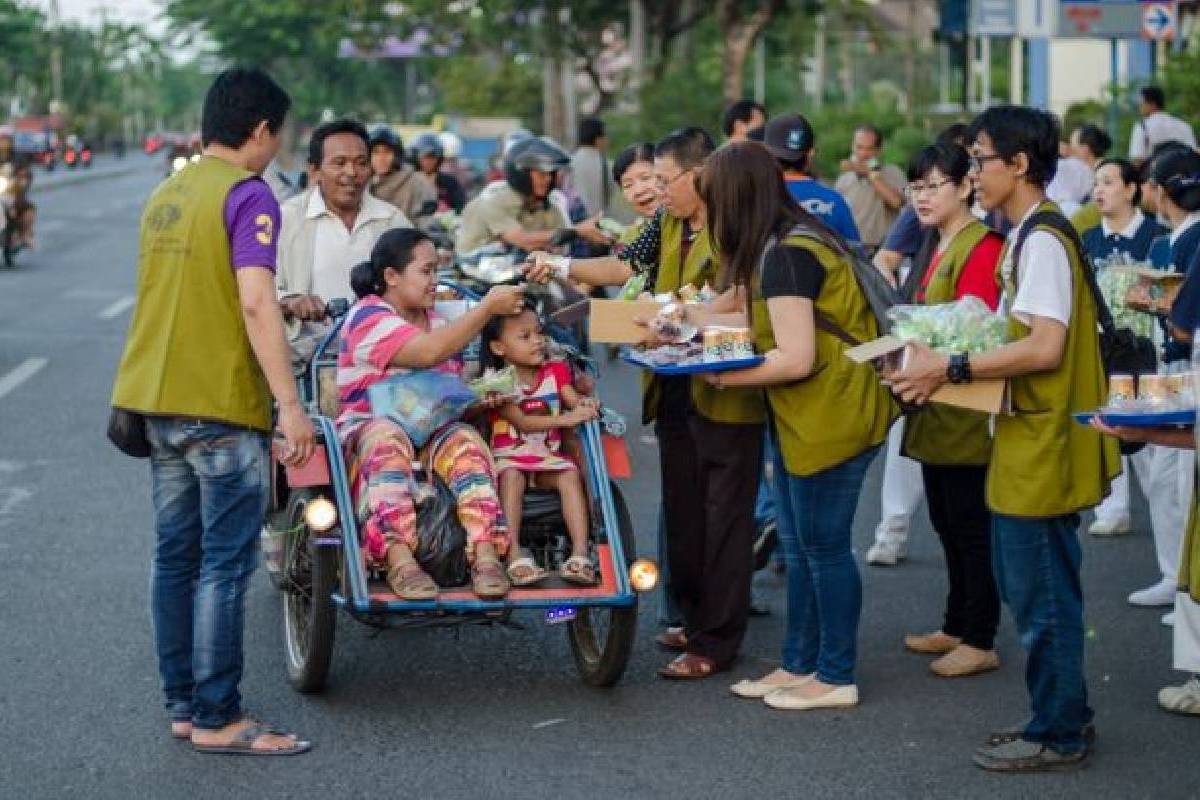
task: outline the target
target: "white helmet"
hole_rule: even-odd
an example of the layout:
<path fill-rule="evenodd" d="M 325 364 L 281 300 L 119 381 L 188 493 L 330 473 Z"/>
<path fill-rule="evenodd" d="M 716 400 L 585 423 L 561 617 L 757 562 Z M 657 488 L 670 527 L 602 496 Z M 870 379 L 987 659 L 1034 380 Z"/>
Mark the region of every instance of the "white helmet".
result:
<path fill-rule="evenodd" d="M 512 147 L 516 144 L 522 141 L 533 138 L 533 134 L 529 131 L 523 128 L 519 128 L 508 133 L 503 137 L 501 149 L 501 155 L 506 156 Z"/>
<path fill-rule="evenodd" d="M 452 159 L 457 158 L 461 155 L 462 149 L 462 141 L 460 137 L 452 132 L 447 131 L 437 134 L 443 148 L 445 158 Z"/>

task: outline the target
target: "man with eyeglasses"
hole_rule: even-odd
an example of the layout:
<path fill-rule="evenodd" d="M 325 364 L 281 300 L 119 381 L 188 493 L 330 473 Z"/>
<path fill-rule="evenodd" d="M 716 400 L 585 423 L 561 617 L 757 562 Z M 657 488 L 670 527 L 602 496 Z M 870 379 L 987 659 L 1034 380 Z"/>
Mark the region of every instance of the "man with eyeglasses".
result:
<path fill-rule="evenodd" d="M 1072 421 L 1071 413 L 1096 409 L 1106 401 L 1106 380 L 1100 354 L 1097 307 L 1089 286 L 1088 265 L 1070 223 L 1044 195 L 1058 160 L 1059 125 L 1053 116 L 1037 110 L 1012 106 L 988 109 L 970 127 L 972 179 L 983 207 L 1001 210 L 1014 225 L 1001 260 L 1002 308 L 1007 318 L 1009 343 L 982 353 L 945 356 L 916 345 L 904 370 L 891 376 L 895 389 L 906 402 L 925 402 L 944 382 L 966 383 L 976 378 L 1007 378 L 1013 413 L 997 415 L 987 481 L 987 503 L 992 512 L 993 567 L 1002 599 L 1008 605 L 1027 651 L 1026 679 L 1033 715 L 1030 721 L 993 733 L 975 754 L 975 764 L 989 771 L 1022 772 L 1069 769 L 1080 766 L 1089 754 L 1094 734 L 1083 669 L 1084 641 L 1079 513 L 1100 503 L 1121 466 L 1116 442 Z"/>

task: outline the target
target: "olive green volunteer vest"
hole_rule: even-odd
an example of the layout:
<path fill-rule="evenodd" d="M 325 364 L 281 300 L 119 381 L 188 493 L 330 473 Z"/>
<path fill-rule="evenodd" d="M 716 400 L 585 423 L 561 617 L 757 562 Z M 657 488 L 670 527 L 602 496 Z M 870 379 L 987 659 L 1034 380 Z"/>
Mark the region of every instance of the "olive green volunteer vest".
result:
<path fill-rule="evenodd" d="M 903 450 L 904 454 L 923 463 L 935 465 L 987 465 L 990 459 L 991 437 L 988 427 L 989 418 L 987 414 L 931 402 L 918 413 L 906 417 Z M 943 253 L 925 290 L 923 304 L 932 305 L 954 301 L 963 270 L 971 254 L 990 232 L 988 227 L 977 221 L 973 221 L 957 233 Z"/>
<path fill-rule="evenodd" d="M 797 382 L 767 387 L 767 395 L 783 459 L 788 471 L 797 476 L 810 476 L 851 459 L 883 441 L 898 411 L 887 389 L 882 386 L 872 365 L 855 363 L 844 355 L 849 345 L 839 337 L 818 327 L 815 331 L 816 348 L 812 371 L 808 377 Z M 781 245 L 803 248 L 815 256 L 826 272 L 822 286 L 814 311 L 862 343 L 878 337 L 877 324 L 848 263 L 823 243 L 804 235 L 785 238 Z M 754 284 L 751 317 L 756 346 L 765 354 L 777 346 L 759 274 Z"/>
<path fill-rule="evenodd" d="M 1200 481 L 1194 476 L 1192 497 L 1180 562 L 1178 581 L 1178 589 L 1187 592 L 1193 601 L 1200 603 Z"/>
<path fill-rule="evenodd" d="M 271 406 L 268 386 L 252 350 L 244 323 L 224 218 L 224 204 L 231 189 L 252 174 L 215 157 L 205 157 L 164 182 L 152 195 L 142 215 L 136 305 L 112 395 L 112 405 L 148 414 L 208 419 L 261 430 L 271 429 Z M 261 225 L 260 236 L 272 237 L 277 235 L 268 219 Z"/>
<path fill-rule="evenodd" d="M 661 221 L 661 239 L 657 277 L 653 290 L 656 294 L 677 291 L 688 283 L 699 289 L 706 283 L 715 284 L 718 276 L 717 260 L 712 251 L 710 238 L 705 230 L 695 237 L 685 260 L 682 256 L 684 222 L 665 213 Z M 699 414 L 711 421 L 734 424 L 752 424 L 765 422 L 765 405 L 762 398 L 762 390 L 755 388 L 734 388 L 718 389 L 707 384 L 698 375 L 691 379 L 692 403 Z M 661 395 L 660 379 L 647 372 L 643 377 L 643 422 L 648 423 L 655 419 Z"/>
<path fill-rule="evenodd" d="M 1083 274 L 1084 261 L 1071 242 L 1051 227 L 1037 227 L 1058 237 L 1068 254 L 1072 273 L 1072 308 L 1062 360 L 1055 369 L 1009 379 L 1014 414 L 996 415 L 992 456 L 987 479 L 987 501 L 994 512 L 1011 516 L 1045 518 L 1070 514 L 1097 505 L 1107 493 L 1111 479 L 1121 471 L 1117 441 L 1072 420 L 1071 413 L 1093 410 L 1105 403 L 1107 387 L 1100 355 L 1096 309 Z M 1015 298 L 1018 287 L 1018 265 L 1014 263 L 1007 278 L 1001 273 L 1007 305 Z M 1017 341 L 1029 334 L 1029 328 L 1009 313 L 1009 340 Z M 1055 204 L 1046 202 L 1037 211 L 1057 211 Z M 997 269 L 1002 270 L 1005 258 L 1003 254 Z"/>

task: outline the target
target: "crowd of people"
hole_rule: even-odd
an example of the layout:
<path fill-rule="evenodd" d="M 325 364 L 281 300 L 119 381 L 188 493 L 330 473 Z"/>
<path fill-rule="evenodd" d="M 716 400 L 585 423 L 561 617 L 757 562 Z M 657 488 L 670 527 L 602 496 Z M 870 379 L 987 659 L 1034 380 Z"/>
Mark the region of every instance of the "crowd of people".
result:
<path fill-rule="evenodd" d="M 1163 370 L 1185 369 L 1200 308 L 1200 156 L 1152 86 L 1127 159 L 1110 157 L 1111 139 L 1094 125 L 1063 134 L 1054 115 L 1026 107 L 997 107 L 943 131 L 902 169 L 885 161 L 883 132 L 860 125 L 831 187 L 814 175 L 817 133 L 801 113 L 770 117 L 761 104 L 738 102 L 722 118 L 723 144 L 697 125 L 629 146 L 609 160 L 603 123 L 587 119 L 574 157 L 545 137 L 520 137 L 504 153 L 504 175 L 463 204 L 457 250 L 499 245 L 526 252 L 525 279 L 617 288 L 639 274 L 654 294 L 715 287 L 715 300 L 686 306 L 687 322 L 750 328 L 763 364 L 691 377 L 647 375 L 642 384 L 642 422 L 653 427 L 661 476 L 660 559 L 665 585 L 660 645 L 679 653 L 658 671 L 666 679 L 699 681 L 733 668 L 752 613 L 753 551 L 765 538 L 778 539 L 777 569 L 786 574 L 785 634 L 779 669 L 732 684 L 733 695 L 792 712 L 859 704 L 856 660 L 863 584 L 851 541 L 855 512 L 872 461 L 884 454 L 881 518 L 867 563 L 902 564 L 911 519 L 923 496 L 945 557 L 948 588 L 942 621 L 902 639 L 940 677 L 964 677 L 1000 668 L 995 635 L 1006 606 L 1024 647 L 1032 719 L 991 732 L 973 758 L 985 770 L 1012 772 L 1072 768 L 1087 759 L 1095 736 L 1084 673 L 1081 514 L 1097 507 L 1091 533 L 1112 535 L 1131 528 L 1118 439 L 1149 444 L 1124 460 L 1148 496 L 1162 579 L 1129 597 L 1137 605 L 1174 605 L 1176 667 L 1200 673 L 1200 571 L 1191 435 L 1079 425 L 1070 414 L 1104 406 L 1108 391 L 1091 276 L 1096 263 L 1118 252 L 1188 274 L 1160 337 Z M 498 286 L 456 320 L 434 310 L 440 255 L 431 236 L 412 223 L 455 196 L 453 186 L 437 180 L 438 158 L 418 143 L 416 165 L 407 164 L 399 138 L 346 119 L 320 125 L 308 145 L 313 186 L 280 207 L 259 175 L 275 153 L 289 98 L 264 72 L 237 69 L 222 74 L 207 94 L 203 116 L 205 157 L 154 192 L 142 220 L 138 299 L 112 405 L 147 416 L 158 534 L 153 583 L 154 629 L 173 734 L 208 752 L 297 753 L 310 744 L 245 718 L 239 705 L 241 606 L 267 493 L 267 437 L 277 428 L 287 464 L 302 464 L 313 451 L 314 432 L 297 395 L 292 373 L 328 330 L 328 304 L 341 297 L 353 303 L 340 330 L 336 384 L 338 435 L 348 463 L 364 554 L 400 598 L 429 599 L 442 589 L 418 564 L 413 465 L 424 462 L 449 487 L 465 531 L 471 589 L 488 600 L 547 577 L 520 545 L 522 496 L 532 487 L 558 491 L 572 544 L 561 579 L 586 586 L 597 579 L 587 553 L 586 499 L 566 434 L 598 411 L 588 385 L 548 355 L 540 321 L 517 286 Z M 879 335 L 881 327 L 858 273 L 864 263 L 886 276 L 915 305 L 938 305 L 971 296 L 1005 318 L 1007 343 L 982 352 L 944 355 L 914 342 L 902 369 L 857 363 L 844 352 Z M 424 441 L 370 410 L 370 388 L 413 369 L 461 374 L 463 349 L 480 336 L 485 363 L 515 370 L 520 391 Z M 1014 412 L 994 416 L 929 401 L 942 385 L 1007 379 Z M 1200 681 L 1195 678 L 1159 696 L 1168 710 L 1200 714 Z M 601 223 L 620 194 L 633 221 L 616 242 Z M 566 230 L 575 241 L 570 257 L 547 258 Z"/>

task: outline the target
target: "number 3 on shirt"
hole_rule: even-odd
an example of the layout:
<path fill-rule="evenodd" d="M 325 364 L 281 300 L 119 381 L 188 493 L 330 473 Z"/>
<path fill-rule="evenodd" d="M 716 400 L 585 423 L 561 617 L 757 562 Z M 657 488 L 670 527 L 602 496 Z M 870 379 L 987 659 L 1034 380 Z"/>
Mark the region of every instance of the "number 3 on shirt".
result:
<path fill-rule="evenodd" d="M 261 213 L 255 219 L 255 225 L 257 229 L 255 235 L 256 240 L 265 247 L 273 243 L 273 220 L 269 214 Z"/>

